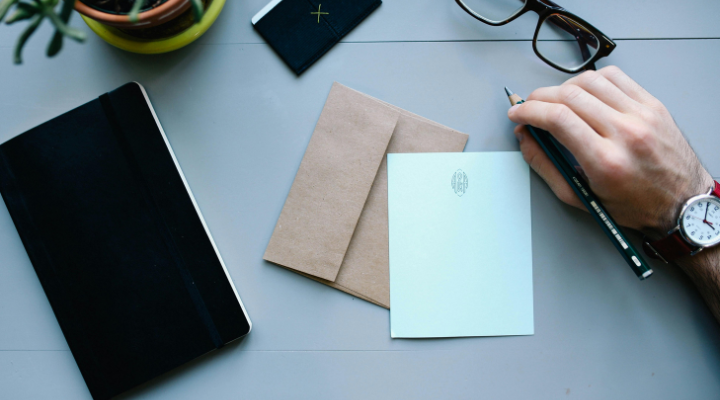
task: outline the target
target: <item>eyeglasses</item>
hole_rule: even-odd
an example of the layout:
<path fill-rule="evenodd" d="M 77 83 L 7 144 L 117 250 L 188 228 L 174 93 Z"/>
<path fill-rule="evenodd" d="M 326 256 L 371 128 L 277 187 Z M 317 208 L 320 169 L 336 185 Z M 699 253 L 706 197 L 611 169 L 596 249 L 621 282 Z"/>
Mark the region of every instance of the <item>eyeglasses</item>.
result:
<path fill-rule="evenodd" d="M 609 55 L 617 45 L 599 30 L 582 19 L 549 0 L 456 0 L 459 6 L 475 18 L 487 24 L 494 26 L 500 26 L 508 23 L 529 11 L 535 11 L 539 16 L 538 24 L 533 39 L 533 49 L 537 56 L 554 68 L 567 73 L 575 73 L 582 70 L 595 69 L 595 62 L 599 59 Z"/>

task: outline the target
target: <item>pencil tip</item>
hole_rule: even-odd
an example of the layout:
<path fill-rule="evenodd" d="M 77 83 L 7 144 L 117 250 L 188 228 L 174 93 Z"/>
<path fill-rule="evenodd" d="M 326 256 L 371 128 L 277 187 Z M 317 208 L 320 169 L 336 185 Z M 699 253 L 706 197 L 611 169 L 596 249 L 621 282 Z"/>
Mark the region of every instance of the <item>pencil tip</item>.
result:
<path fill-rule="evenodd" d="M 504 87 L 506 93 L 508 97 L 514 94 L 508 87 Z"/>

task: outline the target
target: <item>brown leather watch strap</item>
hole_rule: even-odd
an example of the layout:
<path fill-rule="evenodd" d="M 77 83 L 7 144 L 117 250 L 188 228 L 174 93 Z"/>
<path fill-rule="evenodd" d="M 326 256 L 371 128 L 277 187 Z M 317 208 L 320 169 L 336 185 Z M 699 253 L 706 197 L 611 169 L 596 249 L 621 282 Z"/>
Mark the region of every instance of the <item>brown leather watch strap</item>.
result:
<path fill-rule="evenodd" d="M 690 255 L 701 248 L 689 244 L 682 236 L 677 226 L 667 237 L 652 242 L 644 241 L 643 246 L 643 250 L 649 258 L 660 259 L 668 263 L 686 255 Z M 720 198 L 720 183 L 714 180 L 714 186 L 710 194 Z"/>

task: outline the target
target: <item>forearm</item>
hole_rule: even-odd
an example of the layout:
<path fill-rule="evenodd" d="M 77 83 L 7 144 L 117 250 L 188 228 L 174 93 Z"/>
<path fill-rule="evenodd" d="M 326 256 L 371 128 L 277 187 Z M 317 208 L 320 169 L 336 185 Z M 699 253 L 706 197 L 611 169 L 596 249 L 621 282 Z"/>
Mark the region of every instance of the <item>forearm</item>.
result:
<path fill-rule="evenodd" d="M 690 278 L 697 287 L 716 319 L 720 322 L 720 247 L 716 247 L 704 250 L 692 257 L 687 257 L 677 260 L 676 263 Z"/>

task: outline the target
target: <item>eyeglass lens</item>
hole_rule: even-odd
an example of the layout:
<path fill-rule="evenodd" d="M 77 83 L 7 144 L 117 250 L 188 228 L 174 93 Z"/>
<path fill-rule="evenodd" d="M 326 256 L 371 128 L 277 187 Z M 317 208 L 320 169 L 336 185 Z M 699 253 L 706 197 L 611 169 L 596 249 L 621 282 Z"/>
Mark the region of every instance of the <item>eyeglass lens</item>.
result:
<path fill-rule="evenodd" d="M 508 19 L 525 6 L 526 0 L 462 0 L 466 7 L 473 11 L 478 15 L 491 22 L 496 23 L 504 21 Z"/>
<path fill-rule="evenodd" d="M 561 67 L 571 70 L 577 69 L 585 65 L 599 50 L 599 39 L 580 23 L 566 16 L 558 14 L 551 14 L 543 21 L 538 32 L 536 46 L 537 51 L 549 61 Z"/>

